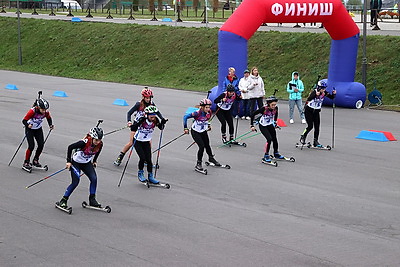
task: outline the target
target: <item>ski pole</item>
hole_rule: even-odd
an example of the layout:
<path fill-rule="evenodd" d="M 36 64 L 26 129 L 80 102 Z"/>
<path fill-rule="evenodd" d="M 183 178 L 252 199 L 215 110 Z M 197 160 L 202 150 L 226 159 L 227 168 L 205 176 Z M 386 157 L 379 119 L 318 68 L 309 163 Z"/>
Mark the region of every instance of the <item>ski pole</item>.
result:
<path fill-rule="evenodd" d="M 27 189 L 47 179 L 67 169 L 65 168 L 62 169 L 54 173 L 49 175 L 49 176 L 43 178 L 28 186 L 25 188 Z"/>
<path fill-rule="evenodd" d="M 123 177 L 127 167 L 128 163 L 130 159 L 131 155 L 136 143 L 136 139 L 138 132 L 134 135 L 134 141 L 131 148 L 130 152 L 128 156 L 128 158 L 126 162 L 122 173 L 118 184 L 118 187 L 120 187 Z"/>
<path fill-rule="evenodd" d="M 251 138 L 260 134 L 262 133 L 260 132 L 254 134 L 253 135 L 247 136 L 243 138 L 238 139 L 240 140 L 240 141 Z"/>
<path fill-rule="evenodd" d="M 106 136 L 113 133 L 120 131 L 129 127 L 130 126 L 124 126 L 124 127 L 117 129 L 111 131 L 104 134 L 104 136 Z"/>
<path fill-rule="evenodd" d="M 53 129 L 50 129 L 47 135 L 46 136 L 45 141 L 44 139 L 43 147 L 46 142 L 50 134 Z"/>
<path fill-rule="evenodd" d="M 223 144 L 222 145 L 218 146 L 220 148 L 224 146 L 228 145 L 233 142 L 242 137 L 252 132 L 252 130 L 249 131 L 241 135 L 234 139 L 230 140 L 230 141 Z"/>
<path fill-rule="evenodd" d="M 23 143 L 26 138 L 26 135 L 25 135 L 18 147 L 16 151 L 10 161 L 8 165 L 9 167 L 10 165 L 18 152 Z"/>
<path fill-rule="evenodd" d="M 103 120 L 99 119 L 101 120 L 98 120 L 96 127 L 98 127 L 102 122 L 103 124 Z"/>
<path fill-rule="evenodd" d="M 152 152 L 153 153 L 154 153 L 160 150 L 171 143 L 175 141 L 181 137 L 185 135 L 185 133 L 182 133 L 182 134 L 171 140 L 160 147 Z"/>
<path fill-rule="evenodd" d="M 161 130 L 160 134 L 159 143 L 157 156 L 156 160 L 156 164 L 155 167 L 156 165 L 155 171 L 154 178 L 156 178 L 158 166 L 159 163 L 160 149 L 162 138 L 163 133 L 164 129 L 162 130 Z"/>
<path fill-rule="evenodd" d="M 236 124 L 235 135 L 235 139 L 237 136 L 238 127 L 239 121 L 239 117 L 237 117 L 236 120 Z"/>

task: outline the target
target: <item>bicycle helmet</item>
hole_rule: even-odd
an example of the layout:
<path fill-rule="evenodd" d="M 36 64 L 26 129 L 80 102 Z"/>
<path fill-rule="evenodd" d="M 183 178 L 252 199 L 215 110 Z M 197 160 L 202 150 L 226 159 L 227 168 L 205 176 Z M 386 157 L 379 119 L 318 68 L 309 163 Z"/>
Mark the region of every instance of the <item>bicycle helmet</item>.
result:
<path fill-rule="evenodd" d="M 103 137 L 103 132 L 102 128 L 96 127 L 92 128 L 91 127 L 89 134 L 92 138 L 97 139 L 102 139 Z"/>
<path fill-rule="evenodd" d="M 202 99 L 199 104 L 201 106 L 212 105 L 212 103 L 210 99 L 204 98 L 206 99 Z"/>
<path fill-rule="evenodd" d="M 153 97 L 153 93 L 152 90 L 146 87 L 141 91 L 142 97 Z"/>
<path fill-rule="evenodd" d="M 319 81 L 317 85 L 317 89 L 324 89 L 328 87 L 327 83 L 323 81 Z"/>
<path fill-rule="evenodd" d="M 158 112 L 158 108 L 155 106 L 151 105 L 147 107 L 144 109 L 144 112 L 149 115 L 154 114 Z"/>
<path fill-rule="evenodd" d="M 37 106 L 42 109 L 47 109 L 49 108 L 49 104 L 46 100 L 41 98 L 41 99 L 36 100 L 36 106 Z"/>
<path fill-rule="evenodd" d="M 235 87 L 231 84 L 228 84 L 226 88 L 227 92 L 234 92 L 235 91 Z"/>
<path fill-rule="evenodd" d="M 278 100 L 275 96 L 271 96 L 266 99 L 266 103 L 269 104 L 273 102 L 278 102 Z"/>

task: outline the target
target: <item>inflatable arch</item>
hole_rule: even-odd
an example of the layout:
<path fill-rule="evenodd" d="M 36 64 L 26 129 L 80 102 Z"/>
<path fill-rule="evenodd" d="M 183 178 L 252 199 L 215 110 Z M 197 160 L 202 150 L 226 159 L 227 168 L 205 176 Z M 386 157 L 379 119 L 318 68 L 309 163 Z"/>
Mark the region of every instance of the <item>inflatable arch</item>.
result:
<path fill-rule="evenodd" d="M 294 0 L 290 2 L 275 0 L 244 0 L 238 8 L 223 25 L 220 29 L 218 35 L 219 48 L 218 71 L 218 87 L 213 87 L 209 98 L 213 99 L 223 92 L 222 84 L 230 66 L 235 67 L 238 74 L 242 74 L 247 67 L 248 56 L 247 43 L 251 37 L 263 23 L 302 23 L 321 22 L 332 38 L 328 74 L 328 91 L 331 91 L 334 86 L 337 91 L 337 96 L 334 103 L 338 106 L 352 108 L 360 108 L 366 100 L 366 90 L 364 85 L 354 82 L 359 36 L 359 29 L 350 16 L 340 0 Z M 325 104 L 333 104 L 328 100 Z"/>

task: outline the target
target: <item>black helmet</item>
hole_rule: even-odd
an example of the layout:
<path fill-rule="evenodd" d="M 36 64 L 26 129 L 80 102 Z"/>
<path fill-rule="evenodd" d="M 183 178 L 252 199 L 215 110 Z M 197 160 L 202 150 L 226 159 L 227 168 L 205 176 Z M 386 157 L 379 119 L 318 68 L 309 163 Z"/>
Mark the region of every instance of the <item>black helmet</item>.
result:
<path fill-rule="evenodd" d="M 278 102 L 278 100 L 275 96 L 271 96 L 266 99 L 266 103 L 269 104 L 273 102 Z"/>
<path fill-rule="evenodd" d="M 103 132 L 102 128 L 96 127 L 92 128 L 91 127 L 89 134 L 92 138 L 97 139 L 102 139 L 103 137 Z"/>
<path fill-rule="evenodd" d="M 226 90 L 228 91 L 226 92 L 231 92 L 235 91 L 235 87 L 231 84 L 228 84 Z"/>
<path fill-rule="evenodd" d="M 41 98 L 41 99 L 36 100 L 36 106 L 37 106 L 42 109 L 47 109 L 49 108 L 49 104 L 46 100 Z"/>

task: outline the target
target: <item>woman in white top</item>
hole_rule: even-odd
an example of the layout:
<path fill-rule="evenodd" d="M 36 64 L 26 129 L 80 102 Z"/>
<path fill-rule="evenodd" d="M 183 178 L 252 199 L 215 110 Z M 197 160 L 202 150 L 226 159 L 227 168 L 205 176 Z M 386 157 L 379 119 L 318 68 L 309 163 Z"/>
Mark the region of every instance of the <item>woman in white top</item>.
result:
<path fill-rule="evenodd" d="M 248 120 L 250 119 L 249 100 L 249 94 L 248 92 L 251 85 L 250 72 L 247 68 L 244 72 L 244 77 L 241 78 L 239 82 L 239 90 L 240 90 L 243 102 L 243 114 L 242 119 L 246 119 Z"/>
<path fill-rule="evenodd" d="M 248 94 L 250 101 L 250 113 L 253 113 L 255 109 L 255 104 L 257 103 L 258 108 L 264 107 L 263 106 L 263 99 L 265 95 L 264 83 L 262 78 L 259 75 L 258 68 L 256 67 L 251 68 L 251 73 L 250 78 L 251 84 L 249 88 Z"/>

